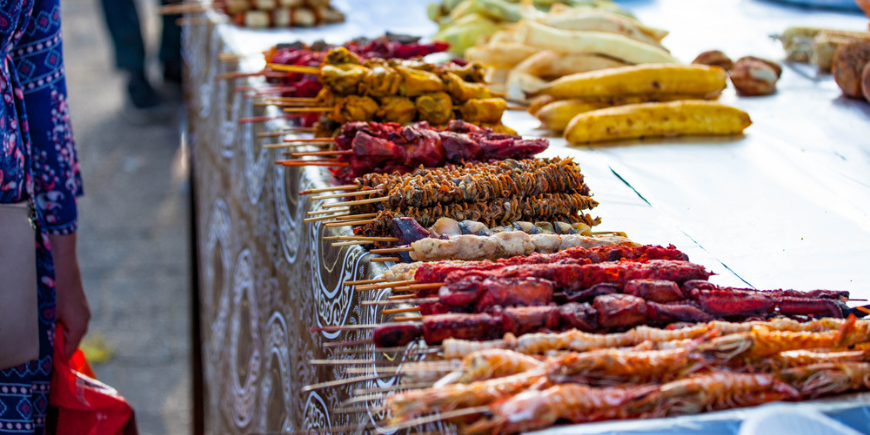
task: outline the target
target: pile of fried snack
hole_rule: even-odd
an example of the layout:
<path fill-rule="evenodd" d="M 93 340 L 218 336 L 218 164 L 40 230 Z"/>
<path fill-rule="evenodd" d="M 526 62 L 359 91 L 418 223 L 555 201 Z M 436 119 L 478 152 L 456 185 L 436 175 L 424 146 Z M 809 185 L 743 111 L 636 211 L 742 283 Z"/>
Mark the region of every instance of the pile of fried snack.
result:
<path fill-rule="evenodd" d="M 329 0 L 224 0 L 217 6 L 229 16 L 236 25 L 251 28 L 273 28 L 308 27 L 332 23 L 343 22 L 345 18 L 343 13 L 334 8 Z"/>

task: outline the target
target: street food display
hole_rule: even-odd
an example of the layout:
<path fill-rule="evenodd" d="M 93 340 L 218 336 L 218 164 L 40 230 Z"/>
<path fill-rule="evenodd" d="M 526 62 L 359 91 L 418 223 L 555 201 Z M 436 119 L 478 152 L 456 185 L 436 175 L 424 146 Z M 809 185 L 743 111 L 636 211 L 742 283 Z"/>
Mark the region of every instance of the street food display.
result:
<path fill-rule="evenodd" d="M 553 157 L 561 141 L 515 134 L 505 91 L 520 87 L 522 108 L 572 146 L 630 139 L 740 135 L 753 123 L 747 112 L 718 101 L 729 80 L 740 97 L 773 95 L 783 70 L 777 62 L 749 55 L 733 60 L 719 49 L 702 53 L 690 64 L 681 64 L 661 43 L 669 32 L 643 24 L 613 2 L 601 0 L 445 0 L 429 7 L 440 28 L 432 43 L 394 34 L 340 44 L 280 44 L 265 52 L 266 68 L 256 73 L 226 73 L 226 77 L 265 76 L 265 85 L 243 87 L 255 99 L 251 107 L 275 106 L 284 112 L 239 119 L 243 124 L 278 119 L 302 120 L 279 132 L 263 131 L 261 137 L 282 137 L 277 143 L 245 144 L 243 192 L 253 204 L 260 195 L 299 191 L 261 210 L 279 222 L 242 218 L 240 227 L 281 231 L 264 250 L 238 257 L 236 269 L 218 269 L 233 290 L 231 334 L 237 334 L 243 307 L 261 303 L 250 283 L 272 282 L 245 269 L 253 255 L 281 257 L 268 270 L 292 269 L 288 279 L 324 287 L 330 294 L 298 299 L 326 315 L 300 314 L 309 348 L 292 356 L 297 367 L 331 366 L 330 376 L 365 375 L 317 383 L 323 376 L 306 373 L 304 392 L 334 388 L 330 403 L 347 398 L 343 408 L 325 411 L 328 416 L 367 413 L 369 426 L 345 428 L 327 420 L 328 430 L 388 432 L 437 424 L 461 434 L 508 434 L 588 422 L 669 417 L 870 390 L 870 324 L 864 307 L 849 308 L 849 291 L 774 289 L 716 283 L 712 269 L 690 261 L 684 247 L 643 244 L 637 234 L 600 230 L 599 199 L 606 204 L 613 196 L 594 197 L 583 157 Z M 791 27 L 780 37 L 790 57 L 828 69 L 846 97 L 870 98 L 870 39 L 862 33 Z M 249 26 L 306 25 L 306 14 L 290 7 L 326 7 L 329 2 L 222 2 L 227 11 Z M 274 343 L 287 343 L 276 320 L 254 312 L 251 339 L 273 346 L 251 356 L 250 373 L 259 373 L 261 357 L 269 374 L 291 367 Z M 206 228 L 209 246 L 238 244 L 229 226 L 236 217 L 216 198 Z M 328 265 L 296 260 L 301 251 L 342 259 Z M 465 57 L 436 63 L 422 57 L 448 50 Z M 363 394 L 348 387 L 388 376 L 398 381 L 366 385 Z M 215 316 L 213 331 L 224 333 L 227 315 Z M 332 185 L 312 182 L 313 174 L 331 175 Z M 313 399 L 296 413 L 317 415 Z M 261 170 L 274 156 L 273 173 Z M 300 225 L 291 217 L 308 212 Z M 314 22 L 327 21 L 326 14 L 315 14 Z M 215 267 L 205 277 L 217 283 Z"/>

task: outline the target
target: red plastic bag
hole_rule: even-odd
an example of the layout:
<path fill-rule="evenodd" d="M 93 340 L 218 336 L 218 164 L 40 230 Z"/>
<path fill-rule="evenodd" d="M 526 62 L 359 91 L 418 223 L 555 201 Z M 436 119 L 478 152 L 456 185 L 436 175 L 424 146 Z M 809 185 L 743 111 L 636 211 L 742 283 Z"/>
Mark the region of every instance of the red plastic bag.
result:
<path fill-rule="evenodd" d="M 67 361 L 64 355 L 64 344 L 62 326 L 57 324 L 55 339 L 53 369 L 49 399 L 49 404 L 56 409 L 56 413 L 52 411 L 50 419 L 55 418 L 56 422 L 50 422 L 49 427 L 57 428 L 52 432 L 61 435 L 69 434 L 82 435 L 138 435 L 133 409 L 124 398 L 109 386 L 97 381 L 83 353 L 79 350 Z"/>

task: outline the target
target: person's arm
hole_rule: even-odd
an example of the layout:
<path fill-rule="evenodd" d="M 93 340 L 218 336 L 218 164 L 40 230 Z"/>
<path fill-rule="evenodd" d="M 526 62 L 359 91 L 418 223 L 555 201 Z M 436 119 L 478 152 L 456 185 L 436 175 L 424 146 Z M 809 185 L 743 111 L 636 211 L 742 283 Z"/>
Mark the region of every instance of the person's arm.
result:
<path fill-rule="evenodd" d="M 83 286 L 76 251 L 76 233 L 62 235 L 49 235 L 55 267 L 56 311 L 57 319 L 63 326 L 65 335 L 66 355 L 70 358 L 77 348 L 87 331 L 91 314 Z"/>
<path fill-rule="evenodd" d="M 62 50 L 60 11 L 59 0 L 35 0 L 30 22 L 20 41 L 10 50 L 24 95 L 27 119 L 26 127 L 32 143 L 32 164 L 36 206 L 46 225 L 50 240 L 55 271 L 56 317 L 65 330 L 67 356 L 71 356 L 86 332 L 90 314 L 82 284 L 76 251 L 76 234 L 77 216 L 76 197 L 82 194 L 81 176 L 69 116 Z"/>

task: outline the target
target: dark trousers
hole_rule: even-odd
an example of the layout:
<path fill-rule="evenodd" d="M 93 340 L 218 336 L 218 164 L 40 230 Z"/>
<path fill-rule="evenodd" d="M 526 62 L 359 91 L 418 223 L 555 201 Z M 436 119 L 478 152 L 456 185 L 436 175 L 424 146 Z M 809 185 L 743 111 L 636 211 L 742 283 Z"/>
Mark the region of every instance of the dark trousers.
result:
<path fill-rule="evenodd" d="M 133 72 L 142 72 L 145 68 L 145 45 L 143 40 L 139 17 L 136 7 L 135 0 L 100 0 L 114 48 L 116 66 L 120 69 Z M 180 28 L 175 22 L 178 16 L 174 15 L 162 15 L 162 31 L 159 58 L 164 65 L 170 65 L 181 66 L 181 33 Z M 166 0 L 160 2 L 166 4 Z"/>

